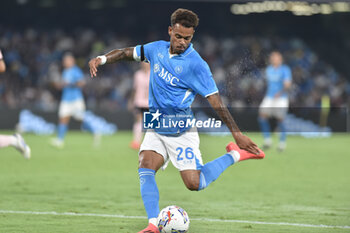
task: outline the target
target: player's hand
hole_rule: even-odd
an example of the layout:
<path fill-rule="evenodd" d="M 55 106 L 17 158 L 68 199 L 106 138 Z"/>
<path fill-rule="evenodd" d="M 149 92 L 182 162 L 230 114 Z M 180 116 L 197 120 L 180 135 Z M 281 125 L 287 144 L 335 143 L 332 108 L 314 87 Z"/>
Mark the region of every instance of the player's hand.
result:
<path fill-rule="evenodd" d="M 59 90 L 63 89 L 65 87 L 65 83 L 63 82 L 54 82 L 52 83 L 54 87 L 55 88 Z"/>
<path fill-rule="evenodd" d="M 239 134 L 235 136 L 235 140 L 240 149 L 246 150 L 247 151 L 251 153 L 258 154 L 259 154 L 259 151 L 257 145 L 248 137 L 240 133 Z"/>
<path fill-rule="evenodd" d="M 89 63 L 90 72 L 91 78 L 96 77 L 97 73 L 97 69 L 98 67 L 101 63 L 101 59 L 99 58 L 94 58 L 90 60 Z"/>

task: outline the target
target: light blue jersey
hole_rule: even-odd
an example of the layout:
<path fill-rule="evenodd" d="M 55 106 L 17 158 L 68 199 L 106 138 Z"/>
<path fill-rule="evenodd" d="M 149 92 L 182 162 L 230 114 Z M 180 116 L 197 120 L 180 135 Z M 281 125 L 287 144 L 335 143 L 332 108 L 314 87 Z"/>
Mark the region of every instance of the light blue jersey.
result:
<path fill-rule="evenodd" d="M 276 94 L 284 89 L 284 82 L 287 81 L 291 81 L 292 77 L 291 76 L 291 72 L 290 68 L 286 65 L 282 65 L 276 68 L 274 66 L 270 65 L 269 65 L 266 70 L 267 87 L 267 91 L 266 96 L 271 98 L 275 98 L 274 97 Z M 288 96 L 286 92 L 283 92 L 280 97 L 287 98 Z"/>
<path fill-rule="evenodd" d="M 151 71 L 150 75 L 149 96 L 149 107 L 151 112 L 159 111 L 164 115 L 193 115 L 190 107 L 196 95 L 200 94 L 203 98 L 218 92 L 218 90 L 208 65 L 195 50 L 191 44 L 182 54 L 176 55 L 171 55 L 169 51 L 170 46 L 170 42 L 162 41 L 156 41 L 143 46 L 145 59 L 150 63 Z M 163 130 L 156 132 L 163 134 L 176 134 L 186 131 L 186 128 L 173 127 L 166 132 Z M 134 55 L 135 59 L 140 59 L 141 53 L 141 47 L 140 45 L 135 48 Z"/>
<path fill-rule="evenodd" d="M 73 67 L 66 69 L 64 69 L 62 76 L 64 82 L 69 85 L 63 88 L 63 89 L 61 101 L 70 102 L 83 98 L 81 88 L 76 86 L 76 83 L 82 80 L 83 80 L 83 73 L 79 67 L 77 66 L 73 66 Z"/>

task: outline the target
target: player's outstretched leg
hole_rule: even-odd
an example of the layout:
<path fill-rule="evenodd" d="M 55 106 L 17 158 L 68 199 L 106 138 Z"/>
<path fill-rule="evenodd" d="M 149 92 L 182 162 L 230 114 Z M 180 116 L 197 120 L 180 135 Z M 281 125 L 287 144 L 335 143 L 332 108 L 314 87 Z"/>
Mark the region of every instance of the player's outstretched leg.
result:
<path fill-rule="evenodd" d="M 102 134 L 98 132 L 91 122 L 91 121 L 88 120 L 87 121 L 85 117 L 82 121 L 81 125 L 81 129 L 90 132 L 93 136 L 93 146 L 96 147 L 100 146 L 102 138 Z"/>
<path fill-rule="evenodd" d="M 64 138 L 66 133 L 68 129 L 68 124 L 64 123 L 59 123 L 57 131 L 58 131 L 57 136 L 57 137 L 52 139 L 51 141 L 51 145 L 58 148 L 63 148 L 64 146 Z"/>
<path fill-rule="evenodd" d="M 227 168 L 237 162 L 249 159 L 261 159 L 265 157 L 264 152 L 259 149 L 260 154 L 256 155 L 240 149 L 237 145 L 231 142 L 227 145 L 226 150 L 228 153 L 204 165 L 201 170 L 200 175 L 200 179 L 199 186 L 198 190 L 201 190 L 207 187 L 211 183 L 217 179 Z"/>
<path fill-rule="evenodd" d="M 24 158 L 29 159 L 30 159 L 31 155 L 31 150 L 29 146 L 26 143 L 21 135 L 16 133 L 16 134 L 9 136 L 11 135 L 0 135 L 0 148 L 5 147 L 12 146 L 18 150 L 23 156 Z"/>
<path fill-rule="evenodd" d="M 264 139 L 263 149 L 267 149 L 271 147 L 272 143 L 271 137 L 270 126 L 268 119 L 268 118 L 260 116 L 258 119 L 259 123 Z"/>
<path fill-rule="evenodd" d="M 0 148 L 3 148 L 11 146 L 15 146 L 17 144 L 17 140 L 15 136 L 13 135 L 9 136 L 11 135 L 0 135 Z"/>
<path fill-rule="evenodd" d="M 17 144 L 15 146 L 16 149 L 22 154 L 25 159 L 30 159 L 31 155 L 31 150 L 29 146 L 28 146 L 23 138 L 20 134 L 17 133 L 13 135 L 17 138 Z"/>
<path fill-rule="evenodd" d="M 286 149 L 286 128 L 285 124 L 283 120 L 282 120 L 280 121 L 279 121 L 278 125 L 280 132 L 280 141 L 278 147 L 278 151 L 282 152 L 283 151 Z"/>

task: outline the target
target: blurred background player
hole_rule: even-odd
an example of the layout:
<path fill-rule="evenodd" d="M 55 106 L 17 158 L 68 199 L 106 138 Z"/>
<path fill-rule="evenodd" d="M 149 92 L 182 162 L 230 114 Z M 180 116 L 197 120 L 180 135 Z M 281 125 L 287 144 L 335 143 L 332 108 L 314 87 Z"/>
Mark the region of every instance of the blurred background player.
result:
<path fill-rule="evenodd" d="M 31 151 L 29 146 L 26 143 L 21 135 L 16 133 L 17 134 L 11 135 L 0 135 L 0 148 L 9 147 L 7 146 L 12 146 L 18 150 L 24 157 L 24 158 L 29 159 L 31 155 Z M 0 51 L 0 73 L 2 73 L 6 71 L 6 67 L 1 50 Z"/>
<path fill-rule="evenodd" d="M 278 51 L 272 51 L 269 58 L 270 65 L 266 68 L 265 73 L 267 84 L 267 91 L 265 96 L 260 106 L 259 111 L 259 123 L 263 134 L 264 140 L 263 149 L 267 149 L 271 147 L 272 143 L 270 128 L 269 119 L 273 117 L 277 119 L 278 123 L 278 127 L 280 132 L 280 141 L 278 147 L 278 151 L 283 151 L 286 147 L 286 130 L 285 126 L 284 121 L 285 116 L 288 110 L 289 103 L 288 98 L 288 91 L 291 86 L 292 77 L 290 68 L 287 65 L 283 64 L 283 59 L 282 54 Z"/>
<path fill-rule="evenodd" d="M 133 140 L 130 144 L 130 147 L 134 149 L 139 149 L 141 144 L 142 136 L 142 122 L 143 112 L 147 111 L 149 110 L 148 101 L 149 84 L 150 74 L 150 67 L 149 63 L 141 62 L 141 68 L 135 73 L 134 78 L 133 90 L 132 97 L 130 103 L 132 103 L 134 110 L 135 120 L 134 118 L 133 133 Z"/>
<path fill-rule="evenodd" d="M 71 117 L 75 118 L 76 120 L 83 121 L 85 112 L 85 105 L 82 92 L 82 88 L 85 84 L 83 71 L 77 65 L 74 56 L 70 53 L 66 53 L 64 56 L 62 61 L 64 69 L 62 75 L 62 82 L 56 82 L 55 85 L 57 89 L 62 89 L 62 95 L 58 113 L 59 117 L 59 121 L 57 137 L 52 140 L 51 143 L 53 146 L 61 148 L 64 146 L 64 138 L 66 133 L 68 129 L 68 125 Z"/>
<path fill-rule="evenodd" d="M 6 67 L 5 63 L 3 59 L 3 56 L 1 50 L 0 51 L 0 73 L 2 73 L 6 71 Z"/>

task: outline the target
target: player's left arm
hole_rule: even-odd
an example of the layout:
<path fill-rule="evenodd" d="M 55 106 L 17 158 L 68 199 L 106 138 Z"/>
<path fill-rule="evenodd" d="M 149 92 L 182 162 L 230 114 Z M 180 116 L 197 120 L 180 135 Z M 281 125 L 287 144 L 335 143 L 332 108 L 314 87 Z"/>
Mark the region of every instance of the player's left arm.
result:
<path fill-rule="evenodd" d="M 226 106 L 224 105 L 220 96 L 219 93 L 215 93 L 206 97 L 211 106 L 216 112 L 229 129 L 237 144 L 240 148 L 248 151 L 252 153 L 258 154 L 259 152 L 257 145 L 248 137 L 244 135 L 243 135 Z"/>
<path fill-rule="evenodd" d="M 283 82 L 283 86 L 282 90 L 281 90 L 275 94 L 275 98 L 281 97 L 280 96 L 284 93 L 288 93 L 290 89 L 292 84 L 290 80 L 287 80 Z"/>
<path fill-rule="evenodd" d="M 288 93 L 291 88 L 292 84 L 291 80 L 288 80 L 284 81 L 283 89 L 283 93 Z"/>
<path fill-rule="evenodd" d="M 75 86 L 80 88 L 84 87 L 86 83 L 85 82 L 84 80 L 81 80 L 77 82 L 76 81 Z"/>
<path fill-rule="evenodd" d="M 85 86 L 86 82 L 82 79 L 75 82 L 71 83 L 64 83 L 61 88 L 68 87 L 76 87 L 81 88 Z"/>
<path fill-rule="evenodd" d="M 284 83 L 284 89 L 283 87 L 284 92 L 287 92 L 291 89 L 292 83 L 291 79 L 287 80 L 285 80 Z"/>

